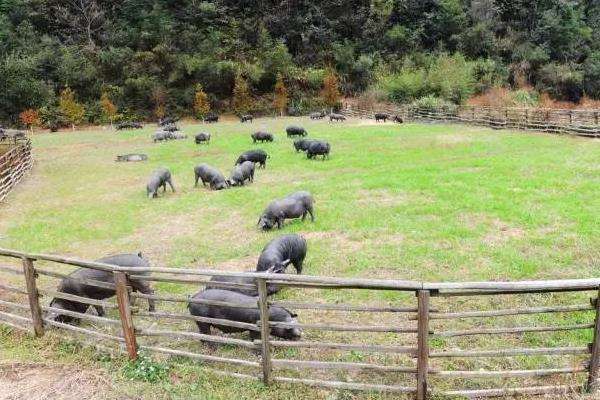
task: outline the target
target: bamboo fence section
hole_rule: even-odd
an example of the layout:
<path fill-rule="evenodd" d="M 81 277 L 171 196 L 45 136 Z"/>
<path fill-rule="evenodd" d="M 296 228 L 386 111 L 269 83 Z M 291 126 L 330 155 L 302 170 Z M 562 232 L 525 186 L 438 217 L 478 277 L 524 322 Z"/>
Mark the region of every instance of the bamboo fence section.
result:
<path fill-rule="evenodd" d="M 20 260 L 22 267 L 0 266 L 0 272 L 15 275 L 23 281 L 23 288 L 2 283 L 0 289 L 22 297 L 22 302 L 0 300 L 0 324 L 41 337 L 51 327 L 74 334 L 115 343 L 125 350 L 130 359 L 135 360 L 140 350 L 167 356 L 184 357 L 204 363 L 225 364 L 217 369 L 206 369 L 214 373 L 244 379 L 260 380 L 267 385 L 274 383 L 297 384 L 333 389 L 401 393 L 420 400 L 441 396 L 460 396 L 472 398 L 597 391 L 600 366 L 600 304 L 599 300 L 600 279 L 583 279 L 507 282 L 424 282 L 324 277 L 260 273 L 237 273 L 185 268 L 128 268 L 52 255 L 36 254 L 0 249 L 0 256 Z M 210 286 L 209 278 L 217 275 L 250 277 L 255 279 L 258 296 L 254 305 L 192 299 L 182 295 L 152 295 L 133 292 L 133 279 L 191 285 Z M 272 282 L 283 282 L 289 287 L 324 288 L 328 290 L 352 289 L 403 292 L 416 295 L 411 304 L 359 305 L 319 302 L 309 303 L 276 301 L 267 297 L 267 285 Z M 518 340 L 524 332 L 553 333 L 587 329 L 593 338 L 591 343 L 550 347 L 529 347 L 525 345 L 491 349 L 442 347 L 434 339 L 486 335 L 511 335 Z M 594 296 L 588 304 L 534 306 L 484 310 L 457 311 L 448 306 L 453 296 L 466 296 L 465 304 L 473 296 L 489 298 L 497 293 L 510 296 L 571 293 L 575 294 L 588 290 Z M 84 296 L 39 289 L 39 279 L 72 279 L 68 275 L 35 266 L 40 261 L 105 271 L 113 278 L 111 282 L 84 280 L 78 282 L 104 290 L 114 290 L 116 299 L 91 299 Z M 204 317 L 178 312 L 157 311 L 147 312 L 131 304 L 136 298 L 182 305 L 195 303 L 257 310 L 260 319 L 255 323 Z M 371 312 L 379 317 L 379 324 L 345 323 L 336 317 L 335 323 L 312 323 L 301 319 L 299 324 L 268 321 L 271 306 L 342 314 L 350 312 L 359 317 Z M 456 322 L 490 320 L 494 323 L 515 316 L 546 315 L 550 313 L 578 313 L 577 323 L 486 327 L 478 325 L 470 329 L 449 330 L 443 324 Z M 440 368 L 449 365 L 444 360 L 537 357 L 555 357 L 543 365 L 530 369 L 483 368 L 464 369 Z M 360 342 L 335 342 L 328 339 L 289 341 L 271 337 L 272 329 L 295 327 L 307 330 L 364 334 Z M 554 385 L 524 383 L 517 387 L 465 388 L 465 379 L 539 379 L 559 376 L 572 381 L 552 381 Z M 253 340 L 199 333 L 172 324 L 203 322 L 251 331 Z M 43 305 L 40 296 L 59 298 L 113 310 L 110 318 Z M 223 344 L 247 349 L 249 357 L 255 357 L 257 361 L 239 356 L 221 356 L 199 352 L 198 343 Z M 342 353 L 353 351 L 383 356 L 384 360 L 373 359 L 325 361 L 321 357 L 322 349 Z M 278 349 L 309 349 L 321 359 L 281 359 L 282 354 L 293 354 Z M 374 333 L 386 334 L 387 339 L 414 336 L 414 346 L 369 340 Z M 48 312 L 88 321 L 85 326 L 77 326 L 50 318 Z M 342 372 L 356 374 L 371 373 L 365 382 L 340 380 Z M 435 381 L 464 379 L 449 389 L 437 390 Z M 304 373 L 332 371 L 336 378 L 304 377 Z M 400 326 L 389 317 L 404 317 Z M 168 347 L 173 340 L 183 349 Z M 565 358 L 574 357 L 570 365 L 564 365 Z M 435 300 L 444 311 L 432 307 Z M 161 276 L 141 275 L 143 271 Z M 242 368 L 253 372 L 239 371 L 235 368 Z M 414 383 L 407 385 L 406 378 Z"/>
<path fill-rule="evenodd" d="M 7 151 L 0 155 L 0 203 L 4 200 L 13 187 L 19 183 L 25 174 L 32 168 L 33 162 L 31 154 L 31 144 L 29 139 L 19 139 L 10 144 L 3 144 L 2 147 L 9 146 Z"/>
<path fill-rule="evenodd" d="M 386 105 L 380 106 L 376 109 L 359 108 L 350 104 L 341 112 L 348 116 L 362 118 L 374 118 L 374 113 L 386 113 L 392 116 L 398 115 L 407 120 L 419 120 L 437 122 L 454 122 L 484 126 L 496 129 L 517 129 L 543 131 L 543 132 L 591 137 L 600 137 L 600 110 L 580 110 L 502 107 L 468 106 L 459 106 L 448 108 L 422 108 L 411 106 L 400 106 Z"/>

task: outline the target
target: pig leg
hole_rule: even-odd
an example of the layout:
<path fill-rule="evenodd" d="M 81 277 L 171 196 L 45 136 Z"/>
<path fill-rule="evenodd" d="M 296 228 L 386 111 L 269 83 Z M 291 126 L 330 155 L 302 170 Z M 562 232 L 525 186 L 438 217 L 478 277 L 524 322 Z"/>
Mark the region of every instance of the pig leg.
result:
<path fill-rule="evenodd" d="M 103 307 L 98 305 L 94 305 L 94 307 L 97 313 L 97 315 L 102 317 L 105 316 L 105 311 Z"/>
<path fill-rule="evenodd" d="M 174 193 L 175 191 L 175 189 L 171 179 L 169 178 L 167 182 L 171 188 Z M 165 192 L 166 190 L 166 183 L 165 185 Z"/>
<path fill-rule="evenodd" d="M 312 207 L 308 207 L 310 208 L 307 208 L 307 211 L 310 215 L 312 223 L 313 221 L 314 223 L 314 218 L 313 211 Z"/>
<path fill-rule="evenodd" d="M 154 292 L 150 285 L 147 282 L 143 281 L 135 280 L 130 281 L 133 290 L 141 293 L 150 295 L 154 295 Z M 148 299 L 149 311 L 150 312 L 154 312 L 155 310 L 155 300 L 153 299 Z"/>
<path fill-rule="evenodd" d="M 198 181 L 200 177 L 197 175 L 195 177 L 195 187 L 199 186 L 198 185 Z M 204 186 L 204 181 L 202 181 L 203 183 Z"/>

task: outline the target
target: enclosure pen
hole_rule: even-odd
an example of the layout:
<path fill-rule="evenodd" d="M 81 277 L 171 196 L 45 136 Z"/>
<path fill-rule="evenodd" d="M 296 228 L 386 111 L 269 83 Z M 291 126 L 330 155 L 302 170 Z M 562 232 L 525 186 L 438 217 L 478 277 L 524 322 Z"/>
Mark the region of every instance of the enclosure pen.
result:
<path fill-rule="evenodd" d="M 13 187 L 19 183 L 23 177 L 33 166 L 33 160 L 31 154 L 31 143 L 29 139 L 20 139 L 6 144 L 2 143 L 0 147 L 4 147 L 8 146 L 7 152 L 0 152 L 0 202 L 4 200 Z"/>
<path fill-rule="evenodd" d="M 291 383 L 334 389 L 404 393 L 421 400 L 440 395 L 476 398 L 597 390 L 598 371 L 600 367 L 600 309 L 597 297 L 600 279 L 549 280 L 545 281 L 436 283 L 390 280 L 360 279 L 278 274 L 275 280 L 270 273 L 238 273 L 186 268 L 128 268 L 64 257 L 0 249 L 0 256 L 21 260 L 21 268 L 11 265 L 0 265 L 0 272 L 23 277 L 24 289 L 2 283 L 0 289 L 24 297 L 22 301 L 0 300 L 0 324 L 40 336 L 50 327 L 116 343 L 125 348 L 130 359 L 137 359 L 139 350 L 208 363 L 224 364 L 254 371 L 249 373 L 228 369 L 207 369 L 214 373 L 244 379 L 262 380 L 264 384 Z M 181 285 L 218 286 L 208 279 L 216 276 L 252 277 L 257 284 L 234 285 L 243 289 L 258 288 L 257 303 L 253 305 L 196 299 L 181 295 L 136 293 L 129 279 L 166 282 Z M 289 287 L 334 290 L 382 290 L 414 294 L 414 304 L 359 305 L 319 302 L 310 303 L 268 300 L 267 285 L 274 282 Z M 109 271 L 114 275 L 114 283 L 82 280 L 84 284 L 116 290 L 116 302 L 92 299 L 47 289 L 40 290 L 40 278 L 72 279 L 67 274 L 36 266 L 39 262 Z M 523 336 L 515 336 L 521 345 L 502 348 L 481 349 L 468 342 L 469 349 L 440 343 L 438 339 L 534 333 L 593 331 L 593 343 L 560 344 L 534 347 L 528 346 Z M 305 321 L 301 323 L 267 321 L 271 306 L 344 313 L 406 316 L 401 325 L 383 317 L 387 324 L 344 323 L 337 319 L 335 323 Z M 195 303 L 208 305 L 258 309 L 260 319 L 257 324 L 216 318 L 201 317 L 174 311 L 145 311 L 132 304 L 137 299 L 152 300 L 185 306 Z M 503 296 L 541 296 L 572 295 L 587 296 L 587 291 L 594 294 L 588 303 L 580 300 L 575 304 L 543 305 L 498 309 L 455 310 L 452 299 L 464 298 L 463 304 L 471 304 L 475 296 L 483 300 Z M 445 329 L 444 325 L 471 319 L 497 321 L 507 317 L 546 315 L 555 313 L 579 313 L 578 323 L 482 327 Z M 319 336 L 319 340 L 289 341 L 271 338 L 271 328 L 295 327 L 323 332 L 347 332 L 389 335 L 383 343 L 364 339 L 358 343 L 338 342 Z M 456 369 L 457 364 L 444 364 L 456 359 L 531 357 L 537 361 L 539 356 L 559 356 L 549 364 L 529 369 Z M 566 376 L 574 381 L 534 385 L 528 382 L 516 387 L 471 388 L 459 385 L 436 387 L 435 380 L 468 379 L 517 379 L 553 377 Z M 372 353 L 388 357 L 384 362 L 337 360 L 280 358 L 278 349 L 310 349 L 322 356 L 324 349 L 346 352 Z M 189 331 L 165 321 L 200 322 L 248 330 L 254 334 L 254 341 Z M 80 313 L 40 304 L 40 294 L 112 309 L 111 317 Z M 181 347 L 200 342 L 225 344 L 250 350 L 257 361 L 231 356 L 203 354 L 198 347 L 170 348 L 165 344 L 173 341 Z M 374 372 L 369 381 L 362 382 L 284 375 L 305 370 L 328 371 Z M 47 318 L 45 312 L 52 312 L 87 321 L 85 328 Z M 390 364 L 391 357 L 407 357 L 413 365 Z M 414 346 L 392 342 L 407 336 L 415 337 Z M 90 328 L 89 323 L 96 327 L 113 327 L 115 331 Z M 575 358 L 569 365 L 561 365 L 567 356 Z M 403 376 L 413 380 L 414 384 L 406 385 Z M 144 325 L 145 320 L 151 320 L 149 327 Z M 150 337 L 155 343 L 146 342 Z"/>

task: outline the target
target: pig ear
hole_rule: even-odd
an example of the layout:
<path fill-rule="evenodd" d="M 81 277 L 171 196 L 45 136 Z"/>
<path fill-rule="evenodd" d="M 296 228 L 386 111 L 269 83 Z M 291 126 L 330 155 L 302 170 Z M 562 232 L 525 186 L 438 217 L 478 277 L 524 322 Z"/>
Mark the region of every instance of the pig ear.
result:
<path fill-rule="evenodd" d="M 290 314 L 292 318 L 297 318 L 298 316 L 298 314 L 294 312 L 291 312 L 290 310 Z"/>

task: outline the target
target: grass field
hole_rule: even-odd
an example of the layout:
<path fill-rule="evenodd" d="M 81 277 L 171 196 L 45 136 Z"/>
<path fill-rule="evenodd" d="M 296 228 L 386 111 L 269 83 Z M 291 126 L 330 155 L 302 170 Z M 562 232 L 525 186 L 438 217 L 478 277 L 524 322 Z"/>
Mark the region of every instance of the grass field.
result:
<path fill-rule="evenodd" d="M 297 232 L 307 237 L 309 248 L 305 273 L 313 275 L 442 281 L 542 279 L 597 277 L 600 253 L 600 141 L 457 125 L 383 124 L 354 120 L 342 124 L 285 118 L 256 120 L 252 125 L 224 121 L 215 125 L 182 124 L 188 140 L 154 144 L 148 139 L 154 128 L 120 133 L 100 129 L 34 136 L 33 145 L 36 162 L 33 172 L 0 207 L 0 247 L 60 254 L 92 259 L 111 253 L 141 250 L 154 266 L 193 266 L 235 271 L 253 269 L 262 246 L 281 233 Z M 276 390 L 224 378 L 200 379 L 195 367 L 185 363 L 157 384 L 125 383 L 117 360 L 108 361 L 91 356 L 83 357 L 90 368 L 103 368 L 119 394 L 142 393 L 144 397 L 205 398 L 351 398 L 342 393 L 279 385 Z M 216 192 L 193 187 L 193 166 L 204 161 L 228 174 L 240 152 L 256 147 L 265 149 L 270 155 L 266 170 L 257 170 L 253 185 Z M 289 221 L 281 232 L 262 233 L 255 226 L 262 209 L 272 200 L 298 190 L 309 190 L 315 196 L 315 222 Z M 4 361 L 46 358 L 68 364 L 82 362 L 82 352 L 49 338 L 37 343 L 0 329 L 1 339 L 7 344 L 0 354 Z M 310 137 L 327 139 L 333 148 L 330 161 L 312 161 L 294 150 L 283 128 L 294 121 L 305 125 Z M 161 165 L 171 169 L 177 191 L 150 201 L 145 196 L 145 182 L 152 171 Z M 386 292 L 370 293 L 318 291 L 316 295 L 328 300 L 360 301 L 394 301 L 398 298 Z M 541 339 L 533 334 L 506 340 L 506 345 L 520 340 L 535 345 L 589 342 L 589 331 Z M 260 127 L 277 134 L 275 143 L 252 145 L 249 134 Z M 115 155 L 142 151 L 150 156 L 148 163 L 114 163 Z M 213 134 L 210 146 L 193 145 L 192 134 L 205 129 Z M 542 316 L 572 324 L 590 314 Z M 306 300 L 314 291 L 281 292 L 281 298 Z M 158 290 L 184 293 L 186 289 L 167 284 L 156 284 Z M 528 367 L 528 360 L 517 360 L 507 366 Z M 534 304 L 557 299 L 531 296 Z M 383 335 L 369 340 L 387 342 L 396 340 Z M 465 363 L 463 369 L 482 366 Z M 454 345 L 440 340 L 439 347 Z M 503 304 L 500 298 L 492 307 Z"/>

